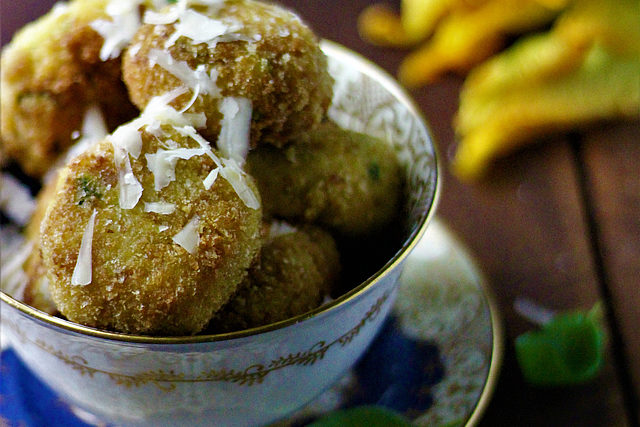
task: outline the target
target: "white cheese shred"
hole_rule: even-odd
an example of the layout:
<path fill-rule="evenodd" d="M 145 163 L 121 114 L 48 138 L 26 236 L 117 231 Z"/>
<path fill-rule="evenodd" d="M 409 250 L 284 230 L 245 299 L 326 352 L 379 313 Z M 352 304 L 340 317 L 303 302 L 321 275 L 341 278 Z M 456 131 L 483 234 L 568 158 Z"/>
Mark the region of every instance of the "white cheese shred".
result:
<path fill-rule="evenodd" d="M 176 177 L 175 170 L 178 159 L 187 160 L 195 156 L 200 156 L 208 153 L 206 148 L 178 148 L 170 150 L 159 149 L 153 154 L 146 154 L 147 166 L 154 176 L 154 187 L 157 192 L 171 183 L 170 182 L 175 181 Z"/>
<path fill-rule="evenodd" d="M 108 133 L 108 131 L 104 116 L 98 104 L 92 104 L 87 109 L 83 118 L 82 131 L 82 138 L 89 138 L 95 141 L 104 138 Z"/>
<path fill-rule="evenodd" d="M 151 49 L 148 54 L 150 66 L 159 66 L 180 80 L 189 88 L 194 91 L 215 96 L 220 96 L 220 90 L 216 84 L 217 74 L 213 73 L 208 74 L 204 64 L 199 65 L 195 70 L 190 68 L 186 61 L 176 61 L 169 52 L 159 49 Z"/>
<path fill-rule="evenodd" d="M 139 7 L 143 0 L 113 0 L 106 6 L 106 11 L 112 20 L 104 19 L 99 19 L 90 23 L 90 26 L 103 37 L 104 41 L 100 51 L 100 60 L 105 61 L 120 56 L 121 52 L 129 43 L 137 31 L 140 25 Z"/>
<path fill-rule="evenodd" d="M 220 168 L 218 167 L 211 171 L 203 181 L 203 184 L 206 190 L 210 190 L 213 185 L 215 182 L 219 174 Z"/>
<path fill-rule="evenodd" d="M 167 41 L 165 47 L 170 47 L 182 36 L 186 37 L 192 40 L 194 44 L 206 43 L 212 41 L 228 32 L 229 26 L 219 20 L 212 19 L 192 9 L 186 9 L 180 13 L 178 21 L 175 25 L 175 31 Z"/>
<path fill-rule="evenodd" d="M 180 0 L 175 4 L 159 12 L 150 10 L 145 13 L 143 20 L 144 24 L 159 25 L 174 25 L 174 32 L 166 41 L 164 47 L 168 49 L 181 37 L 189 38 L 194 44 L 206 43 L 213 48 L 218 41 L 227 41 L 239 39 L 243 36 L 236 33 L 243 27 L 240 23 L 229 20 L 223 21 L 209 17 L 217 15 L 225 0 Z M 190 6 L 204 6 L 208 9 L 204 14 L 195 10 Z"/>
<path fill-rule="evenodd" d="M 144 202 L 144 212 L 151 212 L 166 215 L 170 214 L 174 212 L 176 207 L 173 203 L 164 202 L 160 201 L 161 202 Z"/>
<path fill-rule="evenodd" d="M 240 165 L 244 164 L 249 148 L 249 139 L 252 111 L 251 99 L 240 97 L 225 97 L 220 101 L 219 110 L 223 116 L 221 123 L 221 130 L 217 142 L 217 146 L 223 156 L 234 160 Z"/>
<path fill-rule="evenodd" d="M 260 208 L 260 201 L 258 197 L 247 183 L 247 179 L 245 174 L 239 165 L 232 159 L 228 159 L 224 161 L 224 165 L 220 171 L 221 176 L 229 182 L 234 190 L 245 205 L 251 209 L 256 210 Z"/>
<path fill-rule="evenodd" d="M 136 206 L 143 192 L 143 188 L 141 184 L 134 175 L 129 158 L 128 152 L 120 147 L 114 146 L 114 160 L 118 174 L 119 198 L 119 205 L 121 209 L 131 209 Z"/>
<path fill-rule="evenodd" d="M 91 283 L 92 279 L 92 247 L 95 219 L 97 211 L 94 209 L 85 228 L 83 235 L 75 268 L 74 269 L 71 280 L 71 284 L 75 286 L 85 286 Z"/>
<path fill-rule="evenodd" d="M 175 243 L 179 245 L 191 254 L 195 254 L 197 252 L 199 241 L 199 232 L 198 230 L 200 219 L 197 214 L 187 223 L 182 230 L 172 237 L 172 239 Z"/>

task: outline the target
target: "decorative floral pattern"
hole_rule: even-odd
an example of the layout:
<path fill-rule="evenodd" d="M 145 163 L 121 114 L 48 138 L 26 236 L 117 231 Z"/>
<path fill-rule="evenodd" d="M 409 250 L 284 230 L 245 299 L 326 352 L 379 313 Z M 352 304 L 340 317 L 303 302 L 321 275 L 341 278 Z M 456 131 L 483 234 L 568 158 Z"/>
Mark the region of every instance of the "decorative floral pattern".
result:
<path fill-rule="evenodd" d="M 483 394 L 489 392 L 496 378 L 489 378 L 491 365 L 500 363 L 499 337 L 493 317 L 486 286 L 470 257 L 436 218 L 430 225 L 425 235 L 407 261 L 390 318 L 375 341 L 356 367 L 331 389 L 291 417 L 289 421 L 279 426 L 297 426 L 333 410 L 367 404 L 381 405 L 402 413 L 419 426 L 465 425 L 475 410 Z"/>
<path fill-rule="evenodd" d="M 336 381 L 361 355 L 389 312 L 401 263 L 397 262 L 368 287 L 331 310 L 324 311 L 305 321 L 259 334 L 222 341 L 189 341 L 174 343 L 117 339 L 98 333 L 94 336 L 81 328 L 59 327 L 13 307 L 2 317 L 16 342 L 16 352 L 58 392 L 71 402 L 103 417 L 126 422 L 127 417 L 155 421 L 183 423 L 185 419 L 198 423 L 203 412 L 213 413 L 229 424 L 241 421 L 247 423 L 281 418 Z M 323 42 L 336 83 L 335 97 L 330 113 L 331 117 L 344 127 L 384 138 L 396 151 L 407 173 L 406 239 L 414 238 L 434 208 L 438 170 L 433 145 L 419 114 L 407 96 L 391 78 L 352 52 L 328 42 Z M 234 411 L 227 411 L 229 401 L 241 402 Z M 290 374 L 297 379 L 291 382 Z"/>

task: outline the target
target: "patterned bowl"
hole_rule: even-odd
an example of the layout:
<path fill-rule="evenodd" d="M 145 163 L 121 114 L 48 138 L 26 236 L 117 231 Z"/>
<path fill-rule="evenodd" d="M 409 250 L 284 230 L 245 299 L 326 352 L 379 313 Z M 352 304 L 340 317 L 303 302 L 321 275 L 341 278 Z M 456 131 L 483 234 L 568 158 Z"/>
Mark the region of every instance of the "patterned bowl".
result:
<path fill-rule="evenodd" d="M 22 303 L 4 292 L 0 293 L 3 332 L 24 362 L 59 395 L 80 412 L 85 411 L 107 422 L 130 425 L 250 425 L 265 424 L 286 416 L 312 399 L 341 377 L 357 360 L 371 342 L 391 308 L 404 260 L 423 234 L 435 210 L 440 184 L 436 151 L 425 123 L 417 109 L 405 93 L 391 77 L 358 55 L 332 42 L 323 41 L 322 46 L 329 58 L 330 70 L 335 80 L 335 96 L 329 113 L 332 119 L 344 127 L 383 138 L 396 150 L 406 172 L 406 223 L 398 249 L 388 262 L 366 280 L 342 296 L 307 314 L 272 325 L 231 334 L 168 338 L 136 336 L 100 331 L 45 314 Z"/>

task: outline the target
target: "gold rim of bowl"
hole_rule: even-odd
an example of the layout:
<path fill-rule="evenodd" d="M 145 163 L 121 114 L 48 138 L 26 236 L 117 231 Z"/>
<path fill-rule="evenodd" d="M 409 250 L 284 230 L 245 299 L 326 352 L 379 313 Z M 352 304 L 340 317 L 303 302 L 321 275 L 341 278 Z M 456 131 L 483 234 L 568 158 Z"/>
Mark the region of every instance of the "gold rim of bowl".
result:
<path fill-rule="evenodd" d="M 310 312 L 275 323 L 259 327 L 229 333 L 186 336 L 154 336 L 136 335 L 105 331 L 75 323 L 37 310 L 13 298 L 0 290 L 0 301 L 46 324 L 84 335 L 115 341 L 163 345 L 170 344 L 187 344 L 223 341 L 260 334 L 289 326 L 333 310 L 348 303 L 373 286 L 404 260 L 423 235 L 428 224 L 435 212 L 440 193 L 441 181 L 441 172 L 438 160 L 437 148 L 433 141 L 433 137 L 419 109 L 410 97 L 390 75 L 362 56 L 334 42 L 322 39 L 321 47 L 327 55 L 338 59 L 342 62 L 351 63 L 360 71 L 379 83 L 411 112 L 427 129 L 427 134 L 432 140 L 436 182 L 434 193 L 428 210 L 399 250 L 387 263 L 368 279 L 350 291 Z"/>

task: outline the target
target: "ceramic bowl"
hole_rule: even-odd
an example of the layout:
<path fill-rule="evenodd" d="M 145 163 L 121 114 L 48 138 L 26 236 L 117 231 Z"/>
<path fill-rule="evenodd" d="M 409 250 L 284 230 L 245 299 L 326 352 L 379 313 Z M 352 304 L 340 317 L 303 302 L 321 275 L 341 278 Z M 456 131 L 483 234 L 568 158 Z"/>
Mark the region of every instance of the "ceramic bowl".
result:
<path fill-rule="evenodd" d="M 322 46 L 329 58 L 330 70 L 335 80 L 335 96 L 329 113 L 332 119 L 347 128 L 383 138 L 395 148 L 405 170 L 407 186 L 405 231 L 394 255 L 366 280 L 342 296 L 309 313 L 280 323 L 238 333 L 171 338 L 134 336 L 95 330 L 35 310 L 4 293 L 0 294 L 2 326 L 13 347 L 26 364 L 47 384 L 73 407 L 94 415 L 103 421 L 127 425 L 231 425 L 236 426 L 265 424 L 285 416 L 312 399 L 341 377 L 357 360 L 371 342 L 391 308 L 404 260 L 423 234 L 435 210 L 439 185 L 437 156 L 429 131 L 417 109 L 406 94 L 391 77 L 358 55 L 334 43 L 323 41 Z"/>

